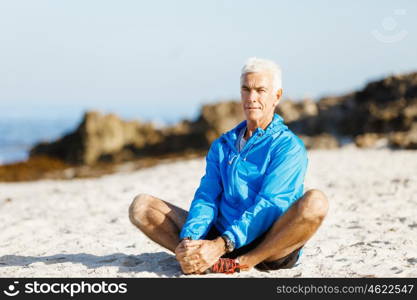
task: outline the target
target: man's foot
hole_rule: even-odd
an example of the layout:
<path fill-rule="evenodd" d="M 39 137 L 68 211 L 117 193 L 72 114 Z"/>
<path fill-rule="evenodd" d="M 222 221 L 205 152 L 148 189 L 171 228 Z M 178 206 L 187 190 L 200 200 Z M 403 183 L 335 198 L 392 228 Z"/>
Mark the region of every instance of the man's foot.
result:
<path fill-rule="evenodd" d="M 206 274 L 213 273 L 219 273 L 232 274 L 236 272 L 240 272 L 241 270 L 249 268 L 245 265 L 240 265 L 237 259 L 223 258 L 219 258 L 219 259 L 212 267 L 205 271 Z"/>

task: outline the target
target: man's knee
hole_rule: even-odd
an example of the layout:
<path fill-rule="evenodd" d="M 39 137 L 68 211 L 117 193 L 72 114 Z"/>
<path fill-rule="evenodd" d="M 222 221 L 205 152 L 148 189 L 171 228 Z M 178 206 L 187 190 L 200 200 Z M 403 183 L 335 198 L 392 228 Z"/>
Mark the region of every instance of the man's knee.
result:
<path fill-rule="evenodd" d="M 311 221 L 316 222 L 320 222 L 324 219 L 328 212 L 329 206 L 327 198 L 325 194 L 319 190 L 315 189 L 311 189 L 306 192 L 300 202 L 298 208 L 299 208 L 299 212 L 302 218 Z"/>
<path fill-rule="evenodd" d="M 132 224 L 139 226 L 145 225 L 147 222 L 147 216 L 150 205 L 152 200 L 151 201 L 151 196 L 146 194 L 138 194 L 134 199 L 131 204 L 129 208 L 129 218 Z"/>

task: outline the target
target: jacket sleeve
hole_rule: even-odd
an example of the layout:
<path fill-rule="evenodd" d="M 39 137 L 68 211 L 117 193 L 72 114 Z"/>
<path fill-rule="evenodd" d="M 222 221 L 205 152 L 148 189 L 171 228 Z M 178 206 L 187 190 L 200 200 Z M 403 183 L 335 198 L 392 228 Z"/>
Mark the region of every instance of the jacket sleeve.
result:
<path fill-rule="evenodd" d="M 200 239 L 206 235 L 211 225 L 216 219 L 218 214 L 219 198 L 223 190 L 220 173 L 219 158 L 219 141 L 217 140 L 212 144 L 206 157 L 206 171 L 195 194 L 185 223 L 180 233 L 180 239 L 187 237 L 194 239 Z"/>
<path fill-rule="evenodd" d="M 244 211 L 241 217 L 233 222 L 226 230 L 223 234 L 228 236 L 235 244 L 236 249 L 249 243 L 269 229 L 276 220 L 286 212 L 286 211 L 297 198 L 302 196 L 304 185 L 304 179 L 308 162 L 307 153 L 304 145 L 295 138 L 287 140 L 272 156 L 270 164 L 267 169 L 261 188 L 255 199 L 254 204 Z"/>

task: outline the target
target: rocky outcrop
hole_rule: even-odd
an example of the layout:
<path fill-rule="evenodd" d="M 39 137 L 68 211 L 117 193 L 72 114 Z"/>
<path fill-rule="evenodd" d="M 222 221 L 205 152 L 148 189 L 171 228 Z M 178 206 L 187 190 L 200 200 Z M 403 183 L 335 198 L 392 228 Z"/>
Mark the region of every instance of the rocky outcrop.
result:
<path fill-rule="evenodd" d="M 379 134 L 375 133 L 365 133 L 367 134 L 362 134 L 355 137 L 354 141 L 356 145 L 357 146 L 361 148 L 367 148 L 374 147 L 381 138 L 383 138 L 383 136 Z"/>
<path fill-rule="evenodd" d="M 324 133 L 314 136 L 309 136 L 301 135 L 299 136 L 303 141 L 307 149 L 335 149 L 340 147 L 340 142 L 335 137 L 331 135 L 326 133 Z"/>
<path fill-rule="evenodd" d="M 100 160 L 108 160 L 113 155 L 117 153 L 127 159 L 133 158 L 133 152 L 127 149 L 139 149 L 160 143 L 163 139 L 163 135 L 161 131 L 154 128 L 152 124 L 146 123 L 121 121 L 115 114 L 104 115 L 95 111 L 86 113 L 80 125 L 75 131 L 52 143 L 41 143 L 35 146 L 30 152 L 30 156 L 34 156 L 45 155 L 58 158 L 73 164 L 93 164 Z"/>
<path fill-rule="evenodd" d="M 346 138 L 353 140 L 358 147 L 373 147 L 380 139 L 388 139 L 390 145 L 401 148 L 414 149 L 414 129 L 417 125 L 417 73 L 391 76 L 384 79 L 367 84 L 363 90 L 337 97 L 328 97 L 320 99 L 316 104 L 317 108 L 316 113 L 307 113 L 315 109 L 306 110 L 302 104 L 290 103 L 281 112 L 291 129 L 296 133 L 303 136 L 307 146 L 314 148 L 322 143 L 311 143 L 316 138 L 321 138 L 323 134 L 328 134 L 327 139 L 331 136 L 339 140 Z M 332 148 L 332 142 L 328 145 Z"/>
<path fill-rule="evenodd" d="M 227 102 L 221 102 L 216 104 L 206 105 L 202 107 L 200 115 L 197 120 L 197 121 L 192 124 L 198 134 L 203 134 L 208 145 L 217 138 L 223 133 L 231 129 L 244 119 L 244 116 L 241 103 L 236 101 L 229 101 Z"/>
<path fill-rule="evenodd" d="M 417 149 L 417 122 L 415 122 L 412 126 L 410 130 L 406 131 L 399 132 L 395 132 L 389 135 L 389 138 L 388 138 L 390 145 L 396 148 L 411 149 Z"/>
<path fill-rule="evenodd" d="M 388 133 L 400 131 L 404 132 L 410 130 L 417 121 L 417 72 L 412 74 L 391 76 L 379 81 L 369 83 L 363 90 L 358 92 L 355 97 L 356 103 L 356 109 L 360 115 L 358 126 L 358 130 L 362 133 Z"/>
<path fill-rule="evenodd" d="M 52 143 L 41 143 L 32 148 L 30 152 L 30 157 L 45 156 L 57 158 L 71 164 L 81 164 L 92 165 L 101 161 L 119 162 L 131 160 L 137 158 L 193 151 L 206 150 L 214 139 L 224 132 L 230 129 L 243 119 L 243 115 L 240 104 L 231 101 L 217 104 L 203 106 L 199 118 L 193 122 L 185 120 L 170 127 L 159 129 L 149 123 L 143 123 L 136 121 L 123 121 L 113 114 L 104 115 L 96 111 L 87 112 L 79 126 L 75 131 Z"/>
<path fill-rule="evenodd" d="M 340 146 L 339 137 L 346 136 L 345 132 L 347 128 L 344 124 L 347 120 L 346 112 L 350 109 L 352 99 L 352 95 L 347 95 L 342 97 L 324 98 L 317 102 L 307 99 L 299 102 L 283 101 L 277 108 L 276 112 L 282 116 L 289 128 L 303 140 L 308 149 L 334 149 Z"/>
<path fill-rule="evenodd" d="M 302 101 L 298 102 L 294 102 L 288 99 L 280 101 L 276 109 L 276 113 L 283 117 L 286 123 L 292 123 L 301 120 L 310 119 L 315 117 L 318 115 L 319 111 L 317 103 L 310 99 L 306 99 Z"/>

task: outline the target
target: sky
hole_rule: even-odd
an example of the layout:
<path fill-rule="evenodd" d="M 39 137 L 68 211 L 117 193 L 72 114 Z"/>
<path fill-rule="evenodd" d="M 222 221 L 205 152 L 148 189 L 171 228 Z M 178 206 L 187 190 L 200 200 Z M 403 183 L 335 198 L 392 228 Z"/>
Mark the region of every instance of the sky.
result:
<path fill-rule="evenodd" d="M 275 60 L 282 68 L 284 97 L 294 99 L 312 98 L 317 99 L 323 96 L 341 94 L 362 88 L 368 82 L 391 74 L 417 71 L 417 1 L 411 1 L 230 1 L 161 1 L 51 0 L 0 0 L 0 117 L 9 116 L 25 118 L 70 118 L 87 109 L 96 109 L 106 112 L 114 112 L 127 118 L 163 121 L 195 117 L 202 104 L 231 99 L 239 99 L 239 82 L 240 70 L 246 59 L 253 56 Z"/>

